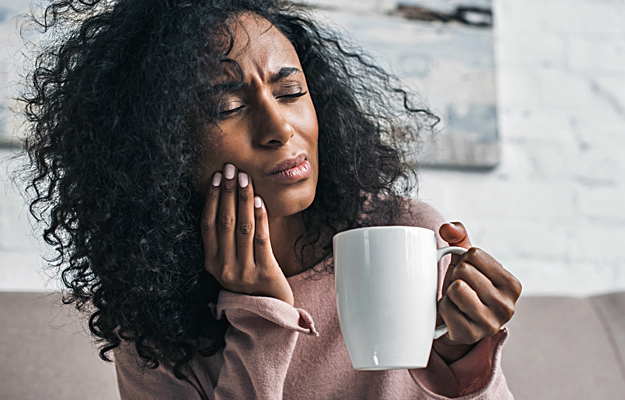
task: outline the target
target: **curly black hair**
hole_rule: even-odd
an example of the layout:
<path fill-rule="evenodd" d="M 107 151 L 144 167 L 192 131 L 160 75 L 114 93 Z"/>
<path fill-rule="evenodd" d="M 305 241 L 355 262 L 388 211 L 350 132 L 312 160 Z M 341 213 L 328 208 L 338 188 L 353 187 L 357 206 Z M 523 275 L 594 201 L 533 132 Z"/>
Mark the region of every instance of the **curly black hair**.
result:
<path fill-rule="evenodd" d="M 334 233 L 361 225 L 363 212 L 377 215 L 376 224 L 392 223 L 403 211 L 406 196 L 417 181 L 413 167 L 406 161 L 405 150 L 416 143 L 421 129 L 435 125 L 437 119 L 425 109 L 412 107 L 409 97 L 393 76 L 380 69 L 359 48 L 347 47 L 340 35 L 317 24 L 307 8 L 272 0 L 60 0 L 48 6 L 43 17 L 33 20 L 46 36 L 21 98 L 29 128 L 25 144 L 30 213 L 44 226 L 43 237 L 56 250 L 49 264 L 58 270 L 66 288 L 64 301 L 90 313 L 89 328 L 100 343 L 100 355 L 103 359 L 124 340 L 133 343 L 140 357 L 152 368 L 166 361 L 177 371 L 197 354 L 208 357 L 223 348 L 227 319 L 216 320 L 206 305 L 216 301 L 221 285 L 203 268 L 203 250 L 199 222 L 203 199 L 198 190 L 198 165 L 202 165 L 202 127 L 219 121 L 218 93 L 210 93 L 211 83 L 223 71 L 229 45 L 234 41 L 227 26 L 241 13 L 254 13 L 268 20 L 288 38 L 298 53 L 318 118 L 319 178 L 315 200 L 302 214 L 306 230 L 296 244 L 300 261 L 309 268 L 331 253 L 331 239 Z"/>

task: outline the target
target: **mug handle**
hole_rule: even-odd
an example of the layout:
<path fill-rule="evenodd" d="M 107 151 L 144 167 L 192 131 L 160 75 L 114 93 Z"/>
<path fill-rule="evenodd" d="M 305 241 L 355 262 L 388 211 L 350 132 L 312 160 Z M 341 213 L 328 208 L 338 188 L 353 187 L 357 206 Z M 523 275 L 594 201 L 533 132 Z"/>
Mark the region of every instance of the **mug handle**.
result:
<path fill-rule="evenodd" d="M 444 255 L 451 253 L 455 254 L 460 255 L 464 254 L 467 250 L 467 249 L 461 247 L 453 246 L 448 247 L 437 249 L 437 263 L 441 260 Z M 435 328 L 434 335 L 434 340 L 439 338 L 448 332 L 447 326 L 444 324 Z"/>

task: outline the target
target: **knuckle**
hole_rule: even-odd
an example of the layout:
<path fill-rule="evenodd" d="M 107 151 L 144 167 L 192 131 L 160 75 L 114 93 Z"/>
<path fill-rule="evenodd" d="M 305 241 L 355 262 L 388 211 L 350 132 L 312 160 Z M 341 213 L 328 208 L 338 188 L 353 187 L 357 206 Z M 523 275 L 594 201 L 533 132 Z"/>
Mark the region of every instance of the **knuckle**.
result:
<path fill-rule="evenodd" d="M 521 294 L 522 290 L 522 285 L 520 281 L 517 278 L 513 277 L 512 277 L 511 281 L 512 291 L 515 297 L 515 300 L 519 298 Z"/>
<path fill-rule="evenodd" d="M 493 321 L 492 321 L 488 323 L 486 327 L 486 332 L 487 336 L 492 336 L 496 334 L 500 329 L 500 325 L 497 323 Z"/>
<path fill-rule="evenodd" d="M 235 192 L 236 188 L 234 181 L 230 181 L 226 180 L 226 183 L 222 186 L 222 190 L 226 193 L 231 193 Z"/>
<path fill-rule="evenodd" d="M 231 269 L 224 266 L 220 274 L 220 279 L 223 283 L 227 284 L 231 284 L 236 283 L 237 279 L 236 275 Z"/>
<path fill-rule="evenodd" d="M 202 233 L 206 233 L 210 232 L 211 228 L 214 225 L 207 219 L 205 218 L 201 220 L 200 224 L 200 228 Z"/>
<path fill-rule="evenodd" d="M 456 280 L 464 278 L 467 278 L 470 274 L 473 268 L 472 266 L 465 262 L 459 262 L 454 268 L 452 274 L 452 279 Z"/>
<path fill-rule="evenodd" d="M 240 189 L 238 193 L 240 199 L 245 201 L 250 200 L 253 196 L 250 190 L 246 190 L 244 189 L 248 189 L 249 185 L 248 187 Z"/>
<path fill-rule="evenodd" d="M 248 222 L 244 223 L 240 223 L 237 230 L 240 236 L 248 236 L 252 233 L 254 228 L 253 224 L 252 224 Z"/>
<path fill-rule="evenodd" d="M 479 248 L 475 247 L 471 247 L 465 254 L 464 256 L 467 261 L 470 260 L 474 260 L 479 258 L 482 257 L 483 252 L 484 251 Z"/>
<path fill-rule="evenodd" d="M 448 294 L 451 293 L 456 296 L 461 295 L 464 291 L 466 283 L 464 281 L 460 279 L 455 279 L 450 285 L 448 289 Z"/>
<path fill-rule="evenodd" d="M 501 305 L 501 312 L 500 310 L 501 315 L 506 322 L 510 320 L 514 314 L 515 312 L 515 307 L 509 303 L 507 302 L 506 302 Z"/>
<path fill-rule="evenodd" d="M 264 233 L 257 233 L 254 237 L 254 243 L 258 245 L 262 245 L 266 244 L 269 239 L 269 237 L 266 233 L 262 232 Z"/>
<path fill-rule="evenodd" d="M 228 230 L 232 229 L 233 226 L 235 221 L 234 222 L 234 217 L 230 215 L 223 215 L 219 217 L 218 225 L 220 230 Z"/>
<path fill-rule="evenodd" d="M 269 238 L 267 235 L 262 234 L 254 236 L 254 243 L 260 246 L 261 246 L 267 243 L 267 240 L 269 240 Z"/>

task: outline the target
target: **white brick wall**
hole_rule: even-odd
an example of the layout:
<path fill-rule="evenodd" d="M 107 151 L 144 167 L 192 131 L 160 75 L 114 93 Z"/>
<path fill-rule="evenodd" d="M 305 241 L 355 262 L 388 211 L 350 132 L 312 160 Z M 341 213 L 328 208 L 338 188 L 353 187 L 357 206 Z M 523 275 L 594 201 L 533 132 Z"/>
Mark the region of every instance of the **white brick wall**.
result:
<path fill-rule="evenodd" d="M 9 160 L 14 153 L 7 149 L 0 149 L 0 290 L 7 291 L 37 291 L 42 290 L 50 279 L 42 268 L 44 264 L 42 256 L 45 249 L 34 236 L 28 216 L 28 210 L 16 188 L 10 180 L 11 170 L 15 164 Z M 50 289 L 58 286 L 51 284 Z"/>
<path fill-rule="evenodd" d="M 483 247 L 494 255 L 524 283 L 525 294 L 561 294 L 584 295 L 625 289 L 625 262 L 621 253 L 625 243 L 625 164 L 623 157 L 625 146 L 625 1 L 539 0 L 524 1 L 494 0 L 498 87 L 498 104 L 502 154 L 500 167 L 487 173 L 422 170 L 420 196 L 437 207 L 447 218 L 461 220 L 468 226 L 474 245 Z"/>
<path fill-rule="evenodd" d="M 432 170 L 421 170 L 420 198 L 436 206 L 449 220 L 462 220 L 468 228 L 474 245 L 482 247 L 494 255 L 524 283 L 524 294 L 553 294 L 584 295 L 625 289 L 625 262 L 621 252 L 625 245 L 625 122 L 625 0 L 527 0 L 522 2 L 510 0 L 494 0 L 499 118 L 501 141 L 501 165 L 491 172 L 471 172 Z M 46 277 L 39 272 L 41 266 L 39 245 L 33 241 L 20 197 L 8 190 L 5 183 L 0 190 L 0 290 L 42 290 Z M 6 182 L 7 171 L 4 166 L 0 168 L 2 182 Z M 0 156 L 5 159 L 10 153 L 2 149 Z M 375 2 L 386 6 L 387 0 Z"/>

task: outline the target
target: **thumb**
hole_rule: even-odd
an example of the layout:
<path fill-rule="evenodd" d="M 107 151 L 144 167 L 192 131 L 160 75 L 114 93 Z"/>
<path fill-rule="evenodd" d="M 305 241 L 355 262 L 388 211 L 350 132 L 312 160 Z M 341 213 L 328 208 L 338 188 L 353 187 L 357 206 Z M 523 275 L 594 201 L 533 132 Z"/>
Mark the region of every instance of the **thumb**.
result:
<path fill-rule="evenodd" d="M 459 246 L 468 249 L 472 247 L 472 246 L 465 228 L 463 224 L 459 222 L 454 222 L 452 223 L 447 223 L 442 225 L 439 230 L 440 237 L 451 246 Z M 448 288 L 451 283 L 451 276 L 454 269 L 462 256 L 456 254 L 452 254 L 451 261 L 444 277 L 442 290 L 444 296 L 446 293 Z"/>
<path fill-rule="evenodd" d="M 459 222 L 452 222 L 450 223 L 443 224 L 439 230 L 440 237 L 445 241 L 451 246 L 457 246 L 462 247 L 468 249 L 472 247 L 471 243 L 468 236 L 467 232 L 463 224 Z"/>

